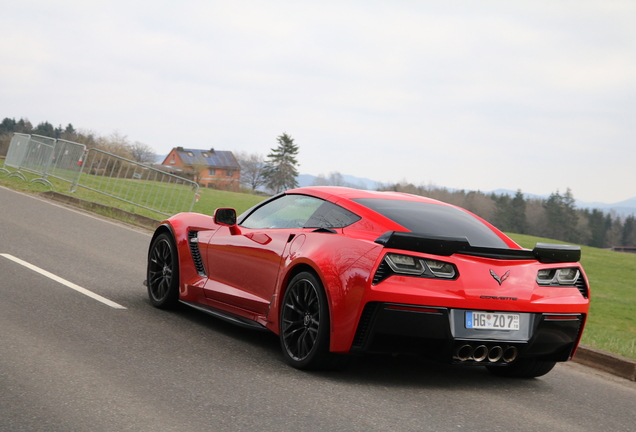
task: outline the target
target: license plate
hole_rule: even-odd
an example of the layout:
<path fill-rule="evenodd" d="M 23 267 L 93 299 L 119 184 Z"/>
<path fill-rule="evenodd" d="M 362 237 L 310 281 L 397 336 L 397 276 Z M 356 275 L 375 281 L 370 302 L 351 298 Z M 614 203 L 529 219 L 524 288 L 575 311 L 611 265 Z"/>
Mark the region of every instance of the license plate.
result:
<path fill-rule="evenodd" d="M 478 311 L 466 311 L 465 320 L 466 328 L 496 330 L 519 330 L 520 322 L 520 316 L 517 314 L 484 312 Z"/>

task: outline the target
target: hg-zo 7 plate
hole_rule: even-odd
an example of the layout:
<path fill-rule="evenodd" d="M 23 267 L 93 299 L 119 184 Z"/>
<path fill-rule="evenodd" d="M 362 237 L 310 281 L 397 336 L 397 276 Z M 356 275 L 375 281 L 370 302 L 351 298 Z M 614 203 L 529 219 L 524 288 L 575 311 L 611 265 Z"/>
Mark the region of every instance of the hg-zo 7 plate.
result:
<path fill-rule="evenodd" d="M 501 313 L 494 313 L 482 311 L 466 311 L 465 316 L 465 322 L 466 328 L 473 329 L 502 330 L 519 330 L 520 322 L 520 318 L 519 314 Z"/>

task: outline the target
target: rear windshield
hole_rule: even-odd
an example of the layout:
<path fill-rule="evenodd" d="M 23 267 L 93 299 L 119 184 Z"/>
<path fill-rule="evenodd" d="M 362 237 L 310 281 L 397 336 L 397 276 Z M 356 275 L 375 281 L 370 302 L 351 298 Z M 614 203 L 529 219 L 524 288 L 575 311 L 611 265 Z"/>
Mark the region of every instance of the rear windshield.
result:
<path fill-rule="evenodd" d="M 472 246 L 509 249 L 505 242 L 483 223 L 471 215 L 457 208 L 443 205 L 422 202 L 372 198 L 370 199 L 354 199 L 353 201 L 363 205 L 401 225 L 410 231 L 415 233 L 432 236 L 459 237 L 466 237 Z"/>

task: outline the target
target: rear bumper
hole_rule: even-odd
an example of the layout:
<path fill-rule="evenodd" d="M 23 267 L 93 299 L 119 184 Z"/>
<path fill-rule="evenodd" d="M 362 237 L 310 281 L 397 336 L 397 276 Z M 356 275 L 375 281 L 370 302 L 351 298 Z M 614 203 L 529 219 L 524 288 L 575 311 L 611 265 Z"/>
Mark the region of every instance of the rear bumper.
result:
<path fill-rule="evenodd" d="M 364 309 L 357 328 L 351 349 L 352 353 L 380 352 L 385 353 L 417 353 L 438 361 L 464 363 L 505 364 L 519 358 L 533 357 L 543 361 L 566 361 L 570 359 L 578 343 L 585 319 L 585 315 L 580 313 L 564 314 L 546 313 L 522 313 L 522 320 L 526 323 L 520 331 L 500 331 L 467 329 L 464 324 L 464 310 L 438 307 L 431 307 L 381 302 L 368 302 Z M 486 355 L 482 358 L 484 350 Z"/>

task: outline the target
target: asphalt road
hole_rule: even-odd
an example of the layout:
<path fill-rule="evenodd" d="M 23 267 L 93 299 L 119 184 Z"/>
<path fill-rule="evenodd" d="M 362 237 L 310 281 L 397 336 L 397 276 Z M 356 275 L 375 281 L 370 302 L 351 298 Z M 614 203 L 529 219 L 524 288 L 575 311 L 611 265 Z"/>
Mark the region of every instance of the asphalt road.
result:
<path fill-rule="evenodd" d="M 426 363 L 410 358 L 368 357 L 344 372 L 308 373 L 295 370 L 283 364 L 277 338 L 270 334 L 242 329 L 186 308 L 170 313 L 151 308 L 142 283 L 150 234 L 0 187 L 0 431 L 424 431 L 636 431 L 636 384 L 571 363 L 559 365 L 547 376 L 526 381 L 493 377 L 481 368 L 464 368 Z M 80 287 L 115 303 L 114 307 L 74 289 Z"/>

